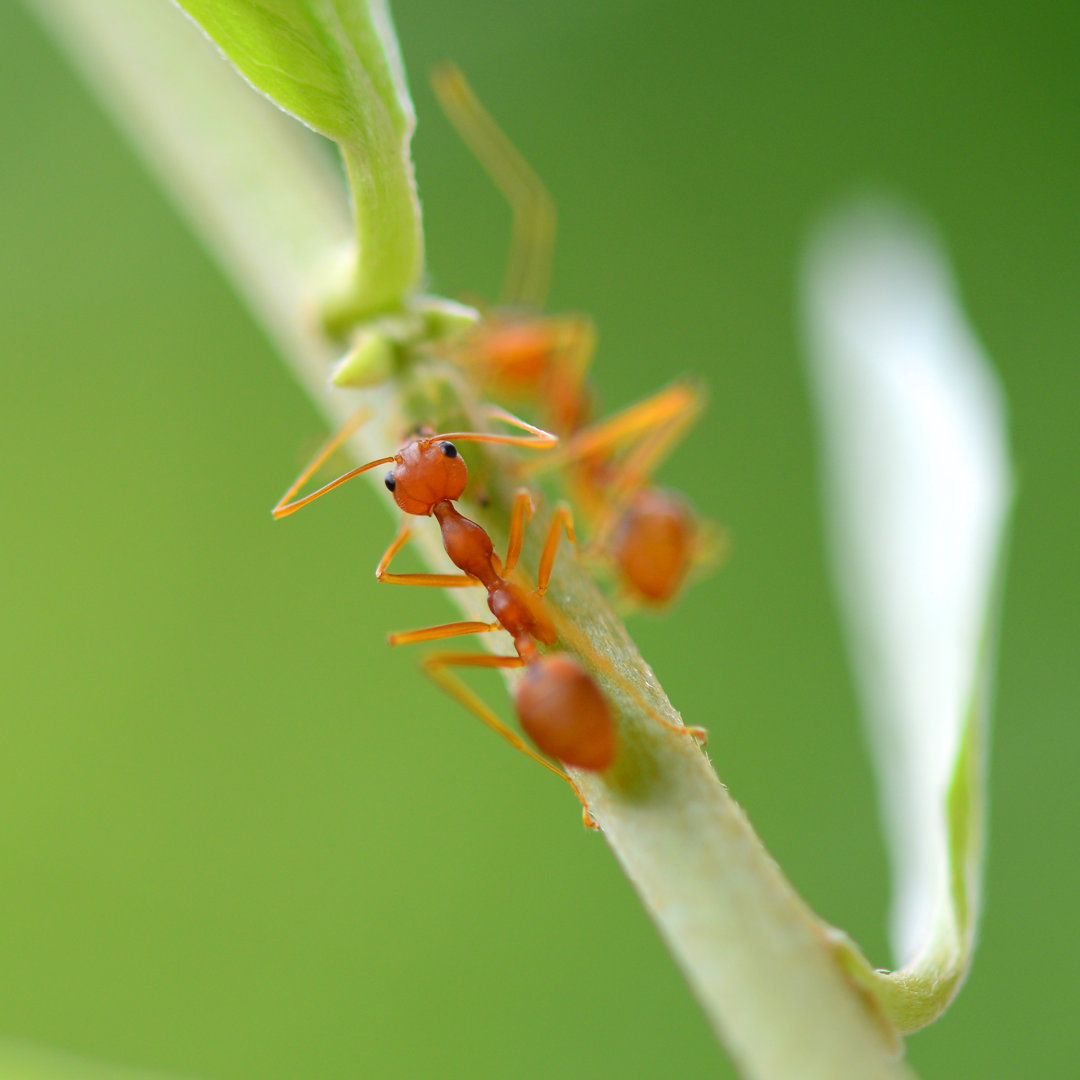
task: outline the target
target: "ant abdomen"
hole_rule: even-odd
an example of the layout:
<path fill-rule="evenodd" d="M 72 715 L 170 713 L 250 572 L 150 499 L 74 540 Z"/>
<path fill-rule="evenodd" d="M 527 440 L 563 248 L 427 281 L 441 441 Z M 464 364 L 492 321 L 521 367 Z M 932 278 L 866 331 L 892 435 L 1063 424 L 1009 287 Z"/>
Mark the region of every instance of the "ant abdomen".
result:
<path fill-rule="evenodd" d="M 669 602 L 678 592 L 694 563 L 698 542 L 698 528 L 695 516 L 683 498 L 673 491 L 652 487 L 638 492 L 617 524 L 610 542 L 610 548 L 622 578 L 643 602 L 662 605 Z"/>
<path fill-rule="evenodd" d="M 572 657 L 562 652 L 538 657 L 526 669 L 516 691 L 516 708 L 523 729 L 542 752 L 572 767 L 600 772 L 610 766 L 616 755 L 615 725 L 607 702 L 594 680 Z"/>

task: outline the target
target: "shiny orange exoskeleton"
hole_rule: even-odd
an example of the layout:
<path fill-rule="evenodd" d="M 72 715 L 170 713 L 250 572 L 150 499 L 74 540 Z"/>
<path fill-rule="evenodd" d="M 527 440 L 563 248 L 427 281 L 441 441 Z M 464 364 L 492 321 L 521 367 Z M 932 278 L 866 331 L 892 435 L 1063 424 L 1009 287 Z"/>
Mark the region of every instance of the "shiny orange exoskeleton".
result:
<path fill-rule="evenodd" d="M 468 370 L 481 391 L 500 399 L 528 400 L 541 403 L 545 423 L 561 436 L 580 430 L 591 417 L 592 403 L 585 379 L 595 336 L 591 322 L 582 315 L 541 316 L 525 308 L 502 308 L 491 311 L 459 341 L 455 343 L 450 355 Z"/>
<path fill-rule="evenodd" d="M 650 485 L 651 473 L 701 411 L 703 395 L 697 387 L 681 382 L 608 419 L 595 423 L 586 377 L 595 345 L 595 329 L 585 315 L 540 315 L 546 298 L 551 266 L 555 226 L 555 207 L 544 185 L 474 95 L 462 73 L 447 63 L 434 69 L 432 82 L 445 112 L 513 208 L 513 238 L 501 305 L 456 342 L 450 353 L 484 391 L 536 403 L 546 424 L 567 441 L 553 460 L 568 467 L 579 506 L 591 521 L 590 551 L 612 565 L 628 601 L 657 607 L 670 603 L 695 569 L 715 560 L 722 550 L 720 530 L 702 522 L 681 497 Z"/>
<path fill-rule="evenodd" d="M 608 545 L 608 553 L 616 565 L 621 578 L 632 585 L 634 591 L 645 603 L 664 604 L 678 593 L 699 556 L 700 527 L 692 508 L 679 493 L 649 485 L 636 492 L 625 511 L 617 518 Z"/>
<path fill-rule="evenodd" d="M 475 432 L 421 433 L 409 438 L 394 455 L 377 459 L 350 471 L 305 497 L 292 498 L 313 473 L 352 433 L 358 422 L 347 424 L 309 464 L 273 510 L 274 517 L 284 517 L 364 471 L 389 464 L 384 483 L 405 515 L 433 516 L 440 526 L 444 549 L 461 574 L 391 573 L 389 564 L 411 536 L 405 522 L 379 562 L 375 575 L 381 582 L 446 587 L 483 586 L 494 622 L 459 622 L 390 635 L 394 645 L 503 629 L 511 636 L 516 654 L 512 656 L 465 653 L 434 653 L 424 660 L 425 671 L 488 725 L 519 748 L 572 783 L 570 777 L 534 752 L 450 669 L 456 667 L 525 668 L 514 698 L 522 727 L 539 751 L 573 768 L 596 771 L 607 769 L 617 756 L 617 735 L 610 707 L 595 681 L 574 657 L 562 652 L 542 653 L 540 646 L 553 646 L 559 636 L 541 598 L 549 582 L 562 531 L 574 539 L 572 518 L 566 507 L 556 509 L 540 559 L 536 592 L 530 593 L 508 577 L 518 561 L 531 508 L 529 493 L 520 490 L 512 507 L 507 557 L 501 561 L 486 530 L 460 512 L 455 504 L 465 490 L 469 472 L 456 443 L 470 441 L 505 443 L 551 449 L 558 439 L 498 409 L 494 415 L 529 432 L 526 437 Z"/>

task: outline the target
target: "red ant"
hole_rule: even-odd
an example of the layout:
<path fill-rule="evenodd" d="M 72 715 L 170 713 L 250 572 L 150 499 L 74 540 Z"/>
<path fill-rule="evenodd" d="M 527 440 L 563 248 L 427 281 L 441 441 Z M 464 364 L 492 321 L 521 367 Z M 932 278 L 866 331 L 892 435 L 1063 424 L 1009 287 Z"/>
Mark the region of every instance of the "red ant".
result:
<path fill-rule="evenodd" d="M 542 401 L 549 425 L 570 439 L 551 461 L 573 466 L 574 493 L 593 524 L 589 550 L 612 561 L 624 590 L 633 601 L 660 607 L 674 598 L 694 568 L 717 561 L 723 550 L 721 530 L 703 523 L 679 494 L 648 484 L 652 472 L 701 411 L 703 396 L 699 388 L 686 382 L 676 384 L 604 421 L 588 426 L 593 406 L 584 380 L 596 342 L 593 323 L 583 315 L 540 316 L 549 284 L 555 225 L 555 206 L 544 185 L 477 99 L 459 69 L 446 63 L 433 71 L 432 82 L 443 109 L 513 209 L 513 235 L 501 309 L 489 315 L 464 338 L 453 354 L 487 390 Z"/>
<path fill-rule="evenodd" d="M 462 574 L 390 573 L 390 563 L 412 534 L 405 522 L 377 565 L 376 578 L 381 582 L 442 587 L 484 586 L 495 622 L 464 621 L 390 635 L 390 644 L 403 644 L 505 629 L 513 639 L 516 656 L 463 653 L 433 653 L 424 660 L 425 673 L 513 745 L 568 781 L 581 798 L 571 778 L 531 749 L 450 669 L 456 667 L 526 669 L 516 688 L 515 705 L 523 729 L 542 752 L 574 768 L 601 772 L 613 763 L 617 748 L 615 725 L 607 702 L 593 679 L 572 656 L 562 652 L 541 653 L 538 646 L 555 644 L 557 631 L 539 598 L 547 589 L 562 530 L 574 541 L 573 519 L 565 506 L 556 510 L 540 558 L 537 590 L 532 596 L 506 577 L 518 562 L 532 503 L 526 490 L 519 491 L 512 507 L 507 556 L 500 562 L 488 533 L 477 523 L 463 516 L 454 505 L 464 492 L 469 472 L 456 444 L 467 441 L 497 443 L 551 449 L 558 438 L 498 409 L 492 415 L 529 433 L 527 437 L 476 432 L 420 433 L 408 438 L 395 455 L 380 458 L 353 469 L 304 497 L 292 498 L 308 479 L 358 427 L 363 415 L 352 418 L 309 463 L 271 512 L 275 518 L 285 517 L 361 473 L 385 464 L 393 464 L 384 481 L 399 508 L 407 515 L 434 516 L 440 525 L 444 548 Z"/>

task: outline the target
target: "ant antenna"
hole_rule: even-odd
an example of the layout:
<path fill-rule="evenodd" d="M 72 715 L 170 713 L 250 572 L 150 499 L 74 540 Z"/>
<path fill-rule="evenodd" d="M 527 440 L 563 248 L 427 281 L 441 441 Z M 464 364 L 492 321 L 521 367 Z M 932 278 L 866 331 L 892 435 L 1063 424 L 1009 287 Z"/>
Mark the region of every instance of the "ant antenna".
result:
<path fill-rule="evenodd" d="M 273 508 L 272 515 L 276 520 L 287 516 L 358 475 L 378 466 L 396 461 L 396 455 L 382 457 L 350 470 L 314 491 L 298 499 L 292 498 L 311 477 L 332 455 L 370 416 L 366 409 L 359 409 L 331 438 L 307 465 Z M 525 435 L 516 435 L 465 431 L 421 436 L 418 441 L 429 443 L 444 441 L 449 443 L 466 441 L 521 446 L 539 450 L 550 450 L 557 446 L 559 437 L 535 426 L 496 406 L 490 406 L 485 409 L 486 418 L 500 421 L 524 431 Z"/>

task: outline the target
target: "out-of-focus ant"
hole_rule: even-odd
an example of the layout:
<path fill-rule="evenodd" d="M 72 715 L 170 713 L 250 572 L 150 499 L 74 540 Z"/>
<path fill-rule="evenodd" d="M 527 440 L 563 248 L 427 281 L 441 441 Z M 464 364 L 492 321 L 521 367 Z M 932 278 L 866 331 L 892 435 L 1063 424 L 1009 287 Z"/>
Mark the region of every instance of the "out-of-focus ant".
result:
<path fill-rule="evenodd" d="M 585 379 L 595 345 L 595 327 L 585 315 L 542 315 L 549 285 L 556 218 L 553 201 L 542 182 L 476 98 L 460 70 L 446 63 L 433 71 L 432 82 L 444 111 L 513 208 L 512 244 L 500 306 L 449 348 L 451 357 L 469 371 L 481 388 L 505 396 L 531 399 L 541 410 L 546 422 L 567 441 L 540 469 L 556 462 L 569 468 L 576 500 L 590 522 L 589 552 L 611 563 L 628 601 L 658 607 L 673 599 L 694 570 L 718 561 L 724 546 L 722 529 L 701 521 L 684 496 L 649 483 L 653 471 L 701 412 L 704 396 L 697 385 L 681 381 L 606 420 L 592 423 L 592 403 Z"/>

